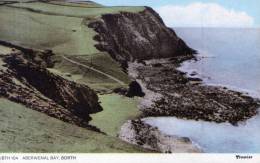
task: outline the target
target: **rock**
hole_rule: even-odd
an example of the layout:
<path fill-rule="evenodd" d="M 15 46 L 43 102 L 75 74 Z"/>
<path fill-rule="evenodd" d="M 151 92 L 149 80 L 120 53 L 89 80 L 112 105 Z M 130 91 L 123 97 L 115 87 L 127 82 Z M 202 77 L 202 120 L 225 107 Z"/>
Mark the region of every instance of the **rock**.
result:
<path fill-rule="evenodd" d="M 194 76 L 198 75 L 198 73 L 194 71 L 190 74 L 190 76 Z"/>
<path fill-rule="evenodd" d="M 121 88 L 116 88 L 112 91 L 115 93 L 117 93 L 121 95 L 126 95 L 128 91 L 128 89 L 124 88 L 119 87 Z"/>
<path fill-rule="evenodd" d="M 143 12 L 137 13 L 122 12 L 119 14 L 106 14 L 102 15 L 102 21 L 97 21 L 91 22 L 88 26 L 93 29 L 98 33 L 99 37 L 95 36 L 95 37 L 100 43 L 95 46 L 100 50 L 109 52 L 111 56 L 122 64 L 127 61 L 131 61 L 138 60 L 138 61 L 155 58 L 167 58 L 175 56 L 184 55 L 188 55 L 194 53 L 195 51 L 187 46 L 184 41 L 179 38 L 172 29 L 166 27 L 159 15 L 152 9 L 147 7 Z"/>
<path fill-rule="evenodd" d="M 132 97 L 136 96 L 143 97 L 145 96 L 145 94 L 142 90 L 142 88 L 138 82 L 136 81 L 134 81 L 130 83 L 129 86 L 128 92 L 126 94 L 127 97 Z"/>
<path fill-rule="evenodd" d="M 7 70 L 0 72 L 0 86 L 1 84 L 0 95 L 10 100 L 24 105 L 30 108 L 64 121 L 84 127 L 89 127 L 87 122 L 91 119 L 89 114 L 96 113 L 103 110 L 102 109 L 98 101 L 98 97 L 95 92 L 88 87 L 84 85 L 73 82 L 54 74 L 47 70 L 47 68 L 53 65 L 51 58 L 54 54 L 50 51 L 40 51 L 29 49 L 20 48 L 20 53 L 13 53 L 3 56 L 0 59 L 7 64 Z M 12 46 L 12 44 L 8 44 L 9 47 L 17 48 L 17 46 Z"/>
<path fill-rule="evenodd" d="M 188 78 L 189 81 L 202 82 L 203 80 L 199 78 Z"/>
<path fill-rule="evenodd" d="M 165 135 L 156 128 L 149 125 L 145 123 L 141 120 L 133 120 L 125 123 L 122 127 L 119 134 L 119 138 L 129 143 L 138 145 L 144 148 L 164 153 L 195 153 L 202 152 L 199 148 L 194 145 L 189 139 L 185 137 L 181 138 L 181 137 Z"/>
<path fill-rule="evenodd" d="M 228 122 L 235 125 L 237 122 L 246 120 L 257 114 L 257 109 L 260 107 L 258 99 L 255 99 L 244 94 L 221 87 L 213 86 L 208 86 L 201 84 L 201 78 L 191 78 L 182 73 L 178 72 L 177 68 L 179 64 L 170 62 L 163 62 L 163 67 L 155 67 L 151 65 L 155 63 L 144 65 L 139 65 L 136 72 L 139 80 L 142 80 L 147 89 L 155 93 L 160 94 L 164 97 L 153 101 L 153 104 L 146 108 L 141 109 L 144 117 L 149 116 L 177 116 L 175 117 L 197 120 L 214 121 L 218 123 L 224 122 Z"/>
<path fill-rule="evenodd" d="M 156 63 L 156 64 L 151 65 L 154 67 L 160 67 L 164 66 L 160 63 Z"/>

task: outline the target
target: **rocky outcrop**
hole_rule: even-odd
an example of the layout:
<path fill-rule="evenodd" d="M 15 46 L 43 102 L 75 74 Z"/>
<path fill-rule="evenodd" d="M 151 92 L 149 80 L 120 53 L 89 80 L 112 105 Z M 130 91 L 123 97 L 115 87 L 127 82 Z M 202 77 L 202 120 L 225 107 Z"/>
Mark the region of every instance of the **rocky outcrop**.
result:
<path fill-rule="evenodd" d="M 145 95 L 145 94 L 142 90 L 142 88 L 140 84 L 136 81 L 132 81 L 129 85 L 128 89 L 126 88 L 119 87 L 119 88 L 114 89 L 113 92 L 124 96 L 132 98 L 136 96 L 137 97 L 144 97 Z"/>
<path fill-rule="evenodd" d="M 10 54 L 1 56 L 1 60 L 5 63 L 6 70 L 1 70 L 0 75 L 0 83 L 1 87 L 0 92 L 0 96 L 5 97 L 11 100 L 25 105 L 30 108 L 47 114 L 50 116 L 84 127 L 89 127 L 87 122 L 91 119 L 89 114 L 101 111 L 102 109 L 98 101 L 98 97 L 95 92 L 88 87 L 65 79 L 48 71 L 47 68 L 53 66 L 54 63 L 52 62 L 51 57 L 53 55 L 51 51 L 42 51 L 27 50 L 20 49 L 20 51 Z"/>
<path fill-rule="evenodd" d="M 136 81 L 134 81 L 130 83 L 129 86 L 128 92 L 126 94 L 127 97 L 132 97 L 136 96 L 143 97 L 145 96 L 145 94 L 142 90 L 141 85 Z"/>
<path fill-rule="evenodd" d="M 156 128 L 149 125 L 145 123 L 141 120 L 131 120 L 133 121 L 129 121 L 123 125 L 119 134 L 119 137 L 123 140 L 132 144 L 135 144 L 147 149 L 153 150 L 158 152 L 169 153 L 181 153 L 179 152 L 185 153 L 189 152 L 190 153 L 194 153 L 203 152 L 191 142 L 189 138 L 183 137 L 172 136 L 166 135 L 161 132 Z"/>
<path fill-rule="evenodd" d="M 163 61 L 147 61 L 145 65 L 141 64 L 132 70 L 137 74 L 137 78 L 145 84 L 146 89 L 150 91 L 149 93 L 145 92 L 145 93 L 150 95 L 154 93 L 157 98 L 149 98 L 152 99 L 156 99 L 149 105 L 141 106 L 144 117 L 155 116 L 175 116 L 180 118 L 184 118 L 198 120 L 202 120 L 220 122 L 229 122 L 235 125 L 237 122 L 246 120 L 257 114 L 257 110 L 260 106 L 260 99 L 255 99 L 245 94 L 230 90 L 224 87 L 211 86 L 203 85 L 200 79 L 195 78 L 193 79 L 186 76 L 186 74 L 177 70 L 178 64 L 176 64 L 176 60 L 173 61 L 166 59 Z M 160 64 L 162 66 L 152 66 Z"/>
<path fill-rule="evenodd" d="M 119 14 L 108 14 L 102 15 L 102 19 L 99 21 L 90 22 L 88 26 L 94 29 L 98 34 L 93 38 L 99 42 L 96 46 L 96 48 L 102 51 L 108 51 L 113 58 L 118 61 L 125 67 L 127 61 L 132 61 L 137 60 L 139 61 L 147 59 L 171 57 L 189 54 L 196 52 L 188 47 L 175 33 L 172 29 L 166 27 L 162 20 L 156 12 L 150 8 L 146 7 L 146 9 L 139 13 L 122 12 Z"/>

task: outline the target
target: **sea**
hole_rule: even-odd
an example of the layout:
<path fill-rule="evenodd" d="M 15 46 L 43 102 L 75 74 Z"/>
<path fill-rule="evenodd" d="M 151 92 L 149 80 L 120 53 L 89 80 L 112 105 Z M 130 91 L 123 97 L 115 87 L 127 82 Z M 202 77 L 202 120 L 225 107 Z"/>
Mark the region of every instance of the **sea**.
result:
<path fill-rule="evenodd" d="M 195 76 L 203 79 L 203 83 L 209 85 L 225 86 L 230 89 L 240 91 L 250 95 L 256 98 L 260 98 L 260 28 L 174 28 L 174 29 L 178 36 L 184 40 L 187 44 L 187 45 L 198 51 L 197 60 L 185 61 L 178 69 L 185 72 L 190 76 L 196 74 Z M 189 120 L 179 119 L 175 117 L 151 117 L 144 119 L 145 122 L 156 127 L 165 134 L 183 137 L 189 137 L 193 143 L 207 153 L 260 153 L 260 115 L 259 114 L 246 121 L 238 124 L 238 126 L 234 126 L 228 123 L 224 123 L 218 124 L 214 122 L 210 122 Z"/>

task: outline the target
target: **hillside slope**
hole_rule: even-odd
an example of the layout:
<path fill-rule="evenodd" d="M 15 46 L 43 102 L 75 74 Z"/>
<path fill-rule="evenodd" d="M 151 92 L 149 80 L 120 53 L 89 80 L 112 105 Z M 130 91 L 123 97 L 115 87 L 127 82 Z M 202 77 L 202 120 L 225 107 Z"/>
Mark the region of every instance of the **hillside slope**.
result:
<path fill-rule="evenodd" d="M 0 7 L 0 39 L 1 43 L 0 50 L 0 84 L 2 85 L 0 95 L 2 104 L 0 108 L 9 111 L 5 100 L 9 99 L 10 106 L 20 108 L 14 102 L 22 104 L 23 109 L 27 108 L 29 113 L 36 116 L 32 118 L 25 116 L 26 124 L 20 124 L 18 128 L 14 128 L 12 136 L 19 141 L 20 146 L 17 148 L 6 141 L 7 137 L 2 138 L 2 150 L 13 150 L 26 148 L 30 151 L 60 151 L 107 152 L 120 151 L 139 152 L 139 150 L 119 141 L 117 142 L 109 136 L 116 137 L 123 123 L 128 120 L 139 118 L 141 114 L 138 107 L 139 101 L 143 99 L 138 97 L 132 98 L 123 96 L 128 90 L 129 84 L 134 83 L 141 88 L 137 82 L 133 82 L 135 78 L 130 77 L 126 70 L 128 61 L 137 61 L 141 62 L 145 59 L 171 58 L 184 55 L 191 57 L 194 51 L 190 48 L 170 29 L 166 27 L 159 16 L 151 9 L 147 7 L 107 7 L 91 2 L 72 3 L 68 1 L 48 0 L 1 0 Z M 50 116 L 75 125 L 63 130 L 59 127 L 52 126 L 47 122 L 37 121 L 31 130 L 37 134 L 35 130 L 43 125 L 64 139 L 64 145 L 60 142 L 60 146 L 53 150 L 42 144 L 44 148 L 38 149 L 34 143 L 43 140 L 47 145 L 57 143 L 57 139 L 53 139 L 45 129 L 38 137 L 26 139 L 28 122 L 33 122 L 37 116 L 41 117 L 39 111 Z M 78 137 L 77 132 L 91 135 L 74 140 L 74 144 L 82 144 L 67 150 L 59 150 L 68 142 L 71 136 L 64 132 L 75 132 L 72 137 Z M 1 116 L 0 120 L 11 126 L 16 124 L 17 119 L 8 115 L 10 122 Z M 94 133 L 93 130 L 104 132 L 110 136 Z M 47 120 L 52 122 L 52 118 L 44 116 Z M 18 131 L 22 137 L 17 138 Z M 90 129 L 85 130 L 76 126 Z M 32 147 L 26 143 L 33 144 Z M 45 140 L 45 131 L 47 135 Z M 126 149 L 120 148 L 126 146 Z"/>
<path fill-rule="evenodd" d="M 28 109 L 21 105 L 9 101 L 5 99 L 0 98 L 0 120 L 1 124 L 0 129 L 0 152 L 64 152 L 68 153 L 72 152 L 83 153 L 89 152 L 93 153 L 100 152 L 105 152 L 110 153 L 117 152 L 148 152 L 123 142 L 115 138 L 101 134 L 69 124 L 47 116 L 41 113 Z"/>
<path fill-rule="evenodd" d="M 48 71 L 47 68 L 52 67 L 54 63 L 52 62 L 51 57 L 53 54 L 49 51 L 38 51 L 27 49 L 0 41 L 0 80 L 0 96 L 24 105 L 34 110 L 45 113 L 48 115 L 64 121 L 84 127 L 88 127 L 88 121 L 91 119 L 89 114 L 98 112 L 102 110 L 101 106 L 99 105 L 98 98 L 95 92 L 88 87 L 65 79 Z"/>

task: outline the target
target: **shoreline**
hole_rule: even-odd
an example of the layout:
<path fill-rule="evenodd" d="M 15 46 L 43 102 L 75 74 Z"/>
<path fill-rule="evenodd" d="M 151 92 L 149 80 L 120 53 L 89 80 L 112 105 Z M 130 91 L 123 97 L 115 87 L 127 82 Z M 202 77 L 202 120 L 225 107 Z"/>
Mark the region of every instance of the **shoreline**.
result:
<path fill-rule="evenodd" d="M 234 125 L 238 122 L 246 120 L 257 114 L 257 110 L 260 106 L 260 100 L 249 95 L 238 91 L 232 90 L 223 86 L 213 86 L 203 83 L 203 79 L 194 77 L 195 78 L 188 77 L 186 73 L 182 72 L 178 69 L 181 63 L 194 58 L 185 59 L 181 58 L 179 62 L 171 59 L 171 58 L 159 60 L 154 60 L 150 63 L 146 61 L 145 64 L 140 64 L 136 67 L 137 79 L 142 82 L 141 86 L 147 86 L 144 90 L 148 90 L 155 93 L 161 95 L 161 99 L 154 101 L 153 106 L 149 108 L 142 109 L 143 113 L 142 117 L 155 116 L 175 116 L 179 118 L 184 118 L 197 120 L 214 121 L 218 123 L 224 122 L 228 122 Z M 175 113 L 171 110 L 178 111 L 178 106 L 186 107 L 186 109 L 182 110 L 178 113 Z M 175 100 L 175 105 L 168 105 L 168 102 L 172 102 L 169 100 Z M 208 112 L 208 115 L 203 117 L 203 111 Z M 193 115 L 192 111 L 197 111 Z M 187 110 L 189 109 L 194 109 L 191 111 Z M 186 100 L 185 103 L 181 101 Z M 186 110 L 188 113 L 184 114 Z M 191 102 L 194 105 L 190 105 Z"/>
<path fill-rule="evenodd" d="M 192 62 L 196 62 L 202 59 L 208 58 L 209 57 L 198 56 L 198 59 L 194 60 L 187 60 L 181 63 L 179 67 L 177 67 L 177 71 L 178 70 L 187 74 L 187 77 L 193 78 L 197 78 L 202 79 L 202 84 L 207 86 L 224 87 L 225 87 L 230 90 L 240 92 L 247 96 L 251 96 L 251 97 L 256 99 L 260 99 L 260 92 L 256 91 L 253 91 L 249 89 L 245 88 L 239 88 L 238 86 L 234 86 L 230 84 L 218 84 L 217 81 L 211 80 L 211 77 L 209 76 L 205 76 L 199 73 L 202 73 L 193 68 L 189 68 L 191 67 L 187 66 L 188 65 Z"/>
<path fill-rule="evenodd" d="M 145 123 L 157 128 L 164 134 L 171 135 L 184 136 L 190 138 L 191 142 L 198 146 L 203 152 L 208 153 L 241 153 L 246 152 L 255 153 L 259 152 L 259 140 L 258 142 L 259 134 L 258 132 L 259 128 L 260 114 L 258 114 L 253 117 L 245 122 L 241 122 L 236 126 L 229 123 L 224 123 L 208 122 L 200 120 L 200 121 L 181 119 L 174 117 L 150 117 L 142 119 Z M 248 135 L 251 135 L 249 140 Z"/>
<path fill-rule="evenodd" d="M 168 135 L 161 132 L 158 128 L 154 128 L 150 125 L 144 122 L 142 118 L 155 117 L 171 117 L 171 116 L 185 120 L 193 120 L 197 121 L 199 120 L 218 123 L 223 123 L 227 122 L 235 127 L 239 122 L 243 122 L 257 115 L 260 107 L 260 102 L 258 98 L 255 98 L 247 94 L 230 89 L 223 86 L 210 86 L 203 82 L 203 79 L 199 78 L 191 78 L 187 76 L 187 73 L 182 72 L 177 68 L 185 61 L 189 61 L 197 58 L 190 58 L 184 59 L 182 58 L 178 61 L 170 59 L 172 58 L 146 61 L 143 63 L 129 63 L 129 67 L 128 72 L 131 77 L 135 78 L 141 86 L 146 95 L 139 104 L 139 108 L 142 112 L 140 119 L 129 121 L 122 126 L 119 136 L 119 138 L 132 144 L 136 144 L 145 148 L 156 150 L 162 152 L 169 152 L 164 149 L 169 148 L 170 144 L 158 145 L 157 141 L 159 142 L 163 142 L 163 138 L 159 136 L 156 137 L 157 140 L 145 139 L 142 144 L 138 144 L 140 137 L 144 136 L 143 132 L 140 133 L 139 130 L 147 130 L 151 127 L 158 132 L 157 135 L 162 134 L 167 137 Z M 185 112 L 177 112 L 179 110 L 170 108 L 171 104 L 168 108 L 166 102 L 160 104 L 161 100 L 167 93 L 157 87 L 153 87 L 156 82 L 147 82 L 147 80 L 151 80 L 157 74 L 148 74 L 144 73 L 148 68 L 150 72 L 158 68 L 162 67 L 170 63 L 169 67 L 166 66 L 166 70 L 171 70 L 175 79 L 176 84 L 172 85 L 188 85 L 187 88 L 191 89 L 190 98 L 194 98 L 192 90 L 193 85 L 197 91 L 203 90 L 202 93 L 213 93 L 215 97 L 219 92 L 224 98 L 219 101 L 219 110 L 211 108 L 211 112 L 213 109 L 213 113 L 206 115 L 210 117 L 203 117 L 204 112 L 200 111 L 199 113 L 190 111 L 191 114 L 185 115 Z M 189 140 L 176 150 L 176 148 L 171 148 L 170 152 L 173 152 L 180 150 L 183 152 L 188 152 L 191 146 L 187 147 L 187 144 L 190 144 L 194 151 L 190 152 L 203 152 L 196 143 L 193 142 L 190 138 L 185 138 Z M 232 108 L 232 103 L 227 103 L 223 101 L 225 98 L 229 98 L 240 105 L 240 112 L 237 113 L 236 109 Z M 202 101 L 204 102 L 196 101 L 203 106 L 207 106 L 208 103 L 213 101 Z M 152 137 L 153 133 L 146 132 L 145 137 Z M 229 114 L 225 117 L 221 117 L 221 112 L 223 113 L 228 112 Z M 230 104 L 230 106 L 223 108 L 220 107 L 223 102 L 225 105 Z M 154 112 L 148 111 L 151 109 L 155 109 L 159 107 L 162 107 Z M 136 125 L 133 127 L 137 120 L 141 125 L 143 127 Z M 210 96 L 209 97 L 205 96 L 205 100 L 215 98 Z M 171 97 L 178 96 L 172 92 Z M 163 89 L 165 90 L 171 93 L 171 89 Z M 180 97 L 176 97 L 180 101 L 184 100 Z M 162 75 L 160 79 L 168 77 Z M 162 85 L 168 85 L 163 82 L 161 81 Z M 205 112 L 210 108 L 206 108 Z M 213 114 L 215 110 L 217 114 Z M 131 133 L 130 136 L 125 136 Z M 170 96 L 166 97 L 170 99 Z M 245 108 L 250 107 L 251 109 Z"/>
<path fill-rule="evenodd" d="M 118 137 L 122 140 L 131 144 L 133 144 L 145 149 L 163 153 L 203 153 L 202 149 L 189 138 L 187 137 L 182 137 L 173 135 L 169 135 L 165 134 L 162 132 L 156 127 L 152 126 L 140 119 L 135 119 L 137 120 L 130 120 L 125 123 L 121 128 L 121 130 Z"/>

